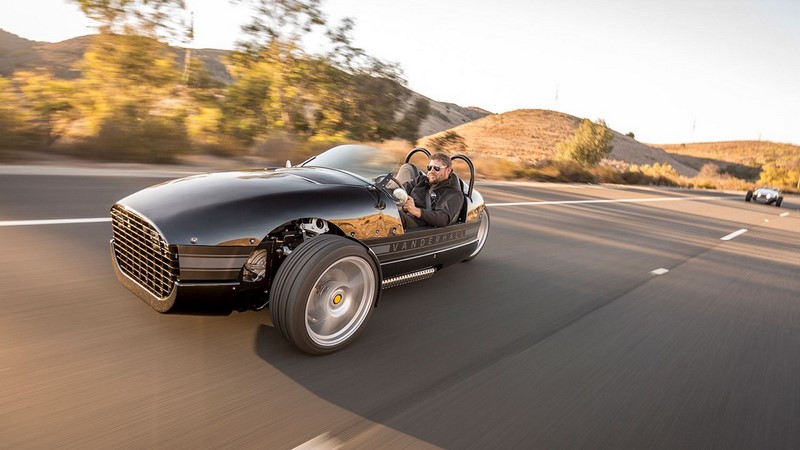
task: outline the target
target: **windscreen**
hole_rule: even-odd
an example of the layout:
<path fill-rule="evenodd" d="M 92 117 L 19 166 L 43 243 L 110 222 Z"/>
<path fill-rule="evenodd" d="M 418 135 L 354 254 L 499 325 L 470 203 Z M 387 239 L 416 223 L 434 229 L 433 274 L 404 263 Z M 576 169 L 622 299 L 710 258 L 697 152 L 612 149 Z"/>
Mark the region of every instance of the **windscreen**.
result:
<path fill-rule="evenodd" d="M 337 169 L 349 172 L 372 182 L 383 176 L 396 170 L 400 163 L 396 155 L 373 147 L 358 145 L 341 145 L 328 150 L 302 163 L 300 167 L 321 167 Z"/>

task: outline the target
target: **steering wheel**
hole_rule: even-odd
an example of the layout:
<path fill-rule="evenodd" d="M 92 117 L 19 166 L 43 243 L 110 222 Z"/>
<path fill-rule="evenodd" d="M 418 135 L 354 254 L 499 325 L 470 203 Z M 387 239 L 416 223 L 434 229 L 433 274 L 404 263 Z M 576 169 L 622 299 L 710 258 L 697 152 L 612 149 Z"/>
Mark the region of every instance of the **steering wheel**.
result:
<path fill-rule="evenodd" d="M 398 206 L 400 206 L 404 203 L 408 195 L 402 187 L 401 183 L 397 179 L 391 172 L 386 175 L 379 180 L 376 184 L 377 187 L 387 193 Z M 388 185 L 390 181 L 396 183 L 394 184 L 398 187 L 392 190 Z M 403 193 L 399 196 L 395 194 L 399 191 Z"/>

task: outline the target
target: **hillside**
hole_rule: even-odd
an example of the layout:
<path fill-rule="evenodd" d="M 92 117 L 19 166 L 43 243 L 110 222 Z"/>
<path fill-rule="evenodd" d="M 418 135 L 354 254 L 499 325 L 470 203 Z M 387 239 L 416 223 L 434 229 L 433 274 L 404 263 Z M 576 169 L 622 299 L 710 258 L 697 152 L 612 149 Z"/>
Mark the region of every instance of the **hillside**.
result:
<path fill-rule="evenodd" d="M 527 163 L 532 163 L 554 157 L 558 143 L 572 136 L 580 123 L 580 118 L 554 111 L 530 109 L 524 109 L 500 114 L 490 115 L 456 127 L 451 130 L 463 137 L 471 153 L 492 156 Z M 639 142 L 634 139 L 612 130 L 614 135 L 612 143 L 614 148 L 609 159 L 639 165 L 659 163 L 672 165 L 681 175 L 692 176 L 697 175 L 697 170 L 682 163 L 663 150 Z M 420 145 L 427 146 L 431 139 L 441 136 L 444 132 L 440 132 L 425 137 L 419 140 Z"/>
<path fill-rule="evenodd" d="M 765 141 L 727 141 L 723 142 L 694 143 L 671 145 L 658 145 L 675 158 L 693 167 L 701 166 L 707 163 L 713 163 L 723 167 L 727 165 L 733 165 L 745 167 L 757 167 L 772 161 L 782 161 L 786 162 L 795 161 L 800 158 L 800 146 L 789 144 L 776 143 Z"/>
<path fill-rule="evenodd" d="M 82 58 L 91 41 L 91 36 L 83 36 L 55 43 L 32 41 L 0 29 L 0 76 L 9 77 L 16 71 L 44 68 L 50 71 L 58 78 L 73 79 L 80 76 L 80 72 L 76 69 L 76 65 Z M 474 107 L 465 108 L 455 104 L 436 101 L 411 91 L 410 105 L 418 98 L 423 98 L 429 101 L 431 108 L 430 115 L 420 124 L 419 135 L 424 136 L 448 129 L 490 114 L 490 112 Z M 192 49 L 192 58 L 202 61 L 212 80 L 224 85 L 230 84 L 233 80 L 226 66 L 226 60 L 232 51 L 215 49 Z M 185 56 L 185 48 L 173 47 L 177 66 L 182 67 Z"/>
<path fill-rule="evenodd" d="M 36 48 L 37 42 L 22 38 L 13 34 L 0 29 L 0 75 L 7 77 L 11 75 L 14 71 L 20 68 L 26 68 L 40 66 L 43 60 Z"/>
<path fill-rule="evenodd" d="M 412 102 L 418 98 L 423 98 L 429 102 L 431 109 L 429 115 L 421 124 L 419 128 L 419 136 L 426 136 L 450 129 L 489 115 L 493 113 L 474 107 L 462 107 L 453 103 L 439 102 L 426 97 L 412 91 L 412 99 L 408 102 Z"/>
<path fill-rule="evenodd" d="M 74 79 L 80 76 L 80 72 L 75 65 L 80 62 L 91 41 L 92 36 L 82 36 L 55 43 L 32 41 L 0 29 L 0 75 L 7 77 L 11 76 L 15 71 L 42 68 L 49 70 L 58 78 L 67 79 Z M 205 49 L 192 49 L 193 57 L 202 61 L 213 79 L 224 84 L 231 82 L 231 77 L 224 65 L 224 59 L 230 52 L 225 50 Z M 184 48 L 173 47 L 177 65 L 181 67 L 185 54 Z"/>

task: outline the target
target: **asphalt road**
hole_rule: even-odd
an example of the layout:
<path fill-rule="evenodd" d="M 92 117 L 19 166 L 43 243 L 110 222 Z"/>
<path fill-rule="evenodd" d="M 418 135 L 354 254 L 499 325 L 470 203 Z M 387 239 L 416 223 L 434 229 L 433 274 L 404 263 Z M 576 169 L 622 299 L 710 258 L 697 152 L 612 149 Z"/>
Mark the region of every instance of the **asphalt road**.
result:
<path fill-rule="evenodd" d="M 494 183 L 477 185 L 491 207 L 492 227 L 487 246 L 475 260 L 443 270 L 430 280 L 386 291 L 360 339 L 339 353 L 315 358 L 295 351 L 271 326 L 265 312 L 234 313 L 229 316 L 160 315 L 119 285 L 111 271 L 108 247 L 111 231 L 108 222 L 40 224 L 28 220 L 105 218 L 113 201 L 161 179 L 133 174 L 34 175 L 0 170 L 0 447 L 5 448 L 483 448 L 715 448 L 800 449 L 800 197 L 787 197 L 782 208 L 744 203 L 743 195 L 610 186 Z"/>

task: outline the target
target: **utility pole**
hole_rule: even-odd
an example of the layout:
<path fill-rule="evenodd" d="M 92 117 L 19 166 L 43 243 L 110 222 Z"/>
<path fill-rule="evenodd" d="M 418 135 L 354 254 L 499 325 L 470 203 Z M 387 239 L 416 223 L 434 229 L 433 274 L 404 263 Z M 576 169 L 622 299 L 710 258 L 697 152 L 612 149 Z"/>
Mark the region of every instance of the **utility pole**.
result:
<path fill-rule="evenodd" d="M 190 79 L 190 72 L 192 52 L 192 48 L 194 36 L 194 24 L 193 11 L 191 14 L 190 25 L 187 31 L 186 42 L 187 45 L 185 49 L 184 66 L 182 78 L 184 85 L 188 87 Z"/>

